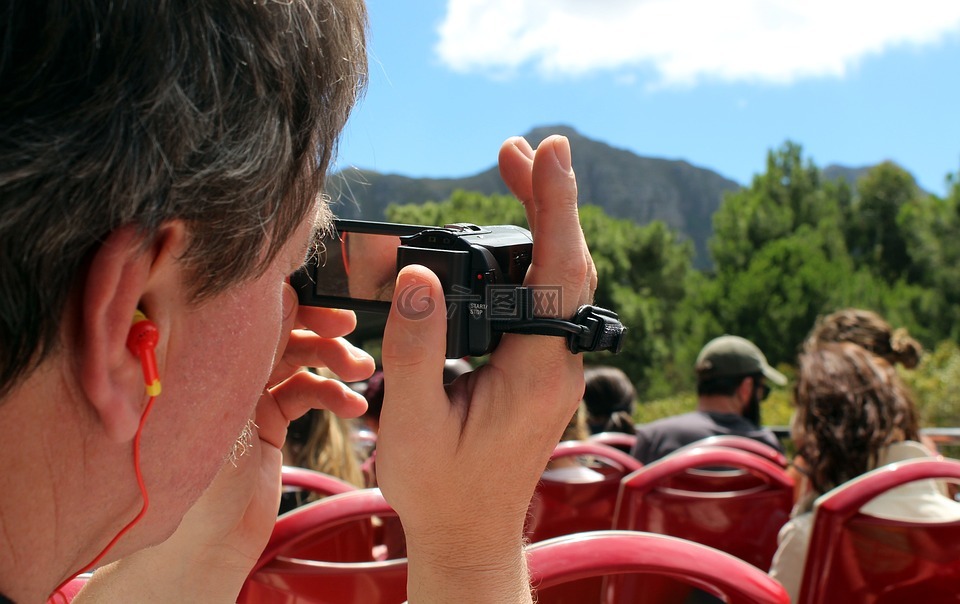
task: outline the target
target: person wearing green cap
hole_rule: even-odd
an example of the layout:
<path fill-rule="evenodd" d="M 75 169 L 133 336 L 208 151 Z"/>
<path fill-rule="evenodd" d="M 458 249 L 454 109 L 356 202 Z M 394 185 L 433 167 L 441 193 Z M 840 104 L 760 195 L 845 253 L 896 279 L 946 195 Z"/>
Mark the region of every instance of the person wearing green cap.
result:
<path fill-rule="evenodd" d="M 697 378 L 698 405 L 696 411 L 655 421 L 637 428 L 637 441 L 631 453 L 644 464 L 650 463 L 684 446 L 708 437 L 718 435 L 738 435 L 760 441 L 782 451 L 782 447 L 772 431 L 760 427 L 760 404 L 768 395 L 770 391 L 767 381 L 783 386 L 788 378 L 768 364 L 764 355 L 755 344 L 741 337 L 730 335 L 724 335 L 708 342 L 698 355 L 695 367 Z"/>

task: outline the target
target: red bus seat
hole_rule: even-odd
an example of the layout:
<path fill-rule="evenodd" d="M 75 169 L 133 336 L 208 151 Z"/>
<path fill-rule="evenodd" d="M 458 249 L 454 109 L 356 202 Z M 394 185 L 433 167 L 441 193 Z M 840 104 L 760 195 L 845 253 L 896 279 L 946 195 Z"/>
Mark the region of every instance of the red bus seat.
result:
<path fill-rule="evenodd" d="M 597 482 L 575 483 L 543 478 L 538 485 L 531 503 L 526 532 L 527 538 L 532 542 L 576 532 L 611 529 L 621 478 L 642 467 L 640 462 L 631 456 L 611 447 L 597 443 L 571 441 L 558 444 L 551 457 L 552 460 L 575 455 L 588 467 L 604 475 L 603 480 Z"/>
<path fill-rule="evenodd" d="M 678 450 L 681 451 L 690 448 L 709 446 L 720 446 L 733 448 L 750 452 L 761 456 L 775 463 L 783 468 L 787 468 L 788 462 L 784 454 L 776 449 L 757 440 L 741 436 L 733 435 L 716 435 L 692 443 Z"/>
<path fill-rule="evenodd" d="M 238 604 L 302 604 L 311 603 L 334 604 L 398 604 L 406 599 L 407 559 L 391 557 L 390 550 L 396 548 L 396 535 L 384 534 L 384 527 L 399 527 L 395 512 L 387 503 L 378 489 L 360 489 L 336 495 L 305 505 L 279 517 L 267 546 L 244 585 Z"/>
<path fill-rule="evenodd" d="M 960 481 L 960 462 L 954 460 L 918 459 L 887 465 L 865 474 L 838 487 L 820 498 L 815 505 L 814 520 L 798 602 L 807 604 L 829 601 L 875 604 L 899 602 L 923 603 L 960 601 L 960 521 L 895 521 L 868 515 L 860 511 L 865 504 L 888 490 L 918 480 L 942 479 L 954 482 Z"/>
<path fill-rule="evenodd" d="M 615 516 L 614 529 L 645 531 L 683 538 L 727 552 L 752 564 L 766 572 L 777 549 L 777 533 L 789 517 L 793 504 L 793 481 L 782 468 L 758 455 L 727 447 L 697 447 L 672 454 L 644 467 L 623 479 Z"/>
<path fill-rule="evenodd" d="M 700 590 L 731 604 L 787 604 L 789 599 L 783 587 L 763 571 L 741 560 L 717 550 L 688 541 L 667 536 L 628 531 L 598 531 L 555 538 L 528 546 L 528 561 L 537 604 L 586 604 L 634 602 L 668 603 L 683 602 Z"/>
<path fill-rule="evenodd" d="M 281 480 L 283 487 L 300 489 L 321 495 L 328 496 L 356 490 L 355 486 L 331 475 L 295 466 L 283 466 Z"/>
<path fill-rule="evenodd" d="M 619 432 L 601 432 L 591 435 L 588 439 L 589 442 L 594 442 L 616 448 L 626 453 L 631 453 L 636 443 L 637 439 L 636 435 Z"/>

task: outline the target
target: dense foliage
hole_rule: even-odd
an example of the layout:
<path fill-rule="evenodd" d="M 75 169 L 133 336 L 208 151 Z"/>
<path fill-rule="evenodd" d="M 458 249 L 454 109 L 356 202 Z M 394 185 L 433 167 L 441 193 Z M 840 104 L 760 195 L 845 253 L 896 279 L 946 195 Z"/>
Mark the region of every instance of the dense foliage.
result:
<path fill-rule="evenodd" d="M 660 221 L 642 225 L 608 216 L 597 206 L 581 205 L 581 222 L 601 279 L 595 303 L 617 310 L 630 330 L 627 346 L 620 356 L 588 359 L 622 367 L 635 380 L 642 400 L 681 395 L 692 390 L 692 364 L 702 344 L 724 332 L 741 335 L 758 343 L 773 364 L 790 365 L 817 316 L 849 305 L 872 309 L 885 316 L 895 326 L 906 327 L 931 353 L 913 380 L 928 423 L 960 426 L 960 404 L 952 391 L 960 389 L 960 353 L 954 343 L 960 335 L 960 182 L 951 176 L 946 199 L 922 191 L 909 173 L 891 162 L 878 165 L 856 183 L 828 181 L 811 161 L 803 159 L 801 146 L 789 142 L 768 154 L 765 173 L 755 176 L 750 186 L 728 194 L 713 218 L 713 236 L 709 245 L 713 263 L 707 272 L 694 269 L 691 243 Z M 522 206 L 510 197 L 457 191 L 447 201 L 388 207 L 390 221 L 431 224 L 468 221 L 480 224 L 526 224 Z"/>

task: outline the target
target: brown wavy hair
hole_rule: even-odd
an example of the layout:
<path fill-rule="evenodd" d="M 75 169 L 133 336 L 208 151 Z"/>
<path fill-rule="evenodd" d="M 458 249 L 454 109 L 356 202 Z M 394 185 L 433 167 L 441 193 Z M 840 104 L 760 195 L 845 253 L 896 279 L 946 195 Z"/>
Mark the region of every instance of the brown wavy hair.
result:
<path fill-rule="evenodd" d="M 881 449 L 893 443 L 905 440 L 919 440 L 918 420 L 912 395 L 889 362 L 857 345 L 849 343 L 824 343 L 808 347 L 800 356 L 795 394 L 796 412 L 792 428 L 792 435 L 798 454 L 806 462 L 809 478 L 816 492 L 823 493 L 875 467 Z"/>
<path fill-rule="evenodd" d="M 919 363 L 923 350 L 922 346 L 918 341 L 911 337 L 905 328 L 894 329 L 878 314 L 870 310 L 851 308 L 847 308 L 819 318 L 808 338 L 808 344 L 813 345 L 826 342 L 848 342 L 856 344 L 877 355 L 894 365 L 899 364 L 908 369 L 912 369 Z"/>

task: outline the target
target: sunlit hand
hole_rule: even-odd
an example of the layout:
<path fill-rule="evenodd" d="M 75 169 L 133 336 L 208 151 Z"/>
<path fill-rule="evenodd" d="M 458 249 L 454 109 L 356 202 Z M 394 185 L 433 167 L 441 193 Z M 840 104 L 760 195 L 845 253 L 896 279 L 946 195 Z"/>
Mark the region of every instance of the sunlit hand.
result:
<path fill-rule="evenodd" d="M 385 495 L 400 515 L 406 533 L 410 558 L 409 598 L 431 600 L 515 601 L 529 598 L 521 548 L 522 526 L 536 483 L 583 393 L 582 358 L 567 351 L 564 338 L 507 334 L 485 367 L 461 377 L 446 391 L 441 381 L 445 349 L 445 308 L 440 283 L 430 271 L 412 265 L 400 273 L 383 344 L 385 394 L 378 445 L 378 481 Z M 576 185 L 567 138 L 550 136 L 534 152 L 522 138 L 509 139 L 500 150 L 500 169 L 504 180 L 525 207 L 534 238 L 532 263 L 524 285 L 559 289 L 561 317 L 569 319 L 580 305 L 591 302 L 596 285 L 595 271 L 578 222 Z"/>

